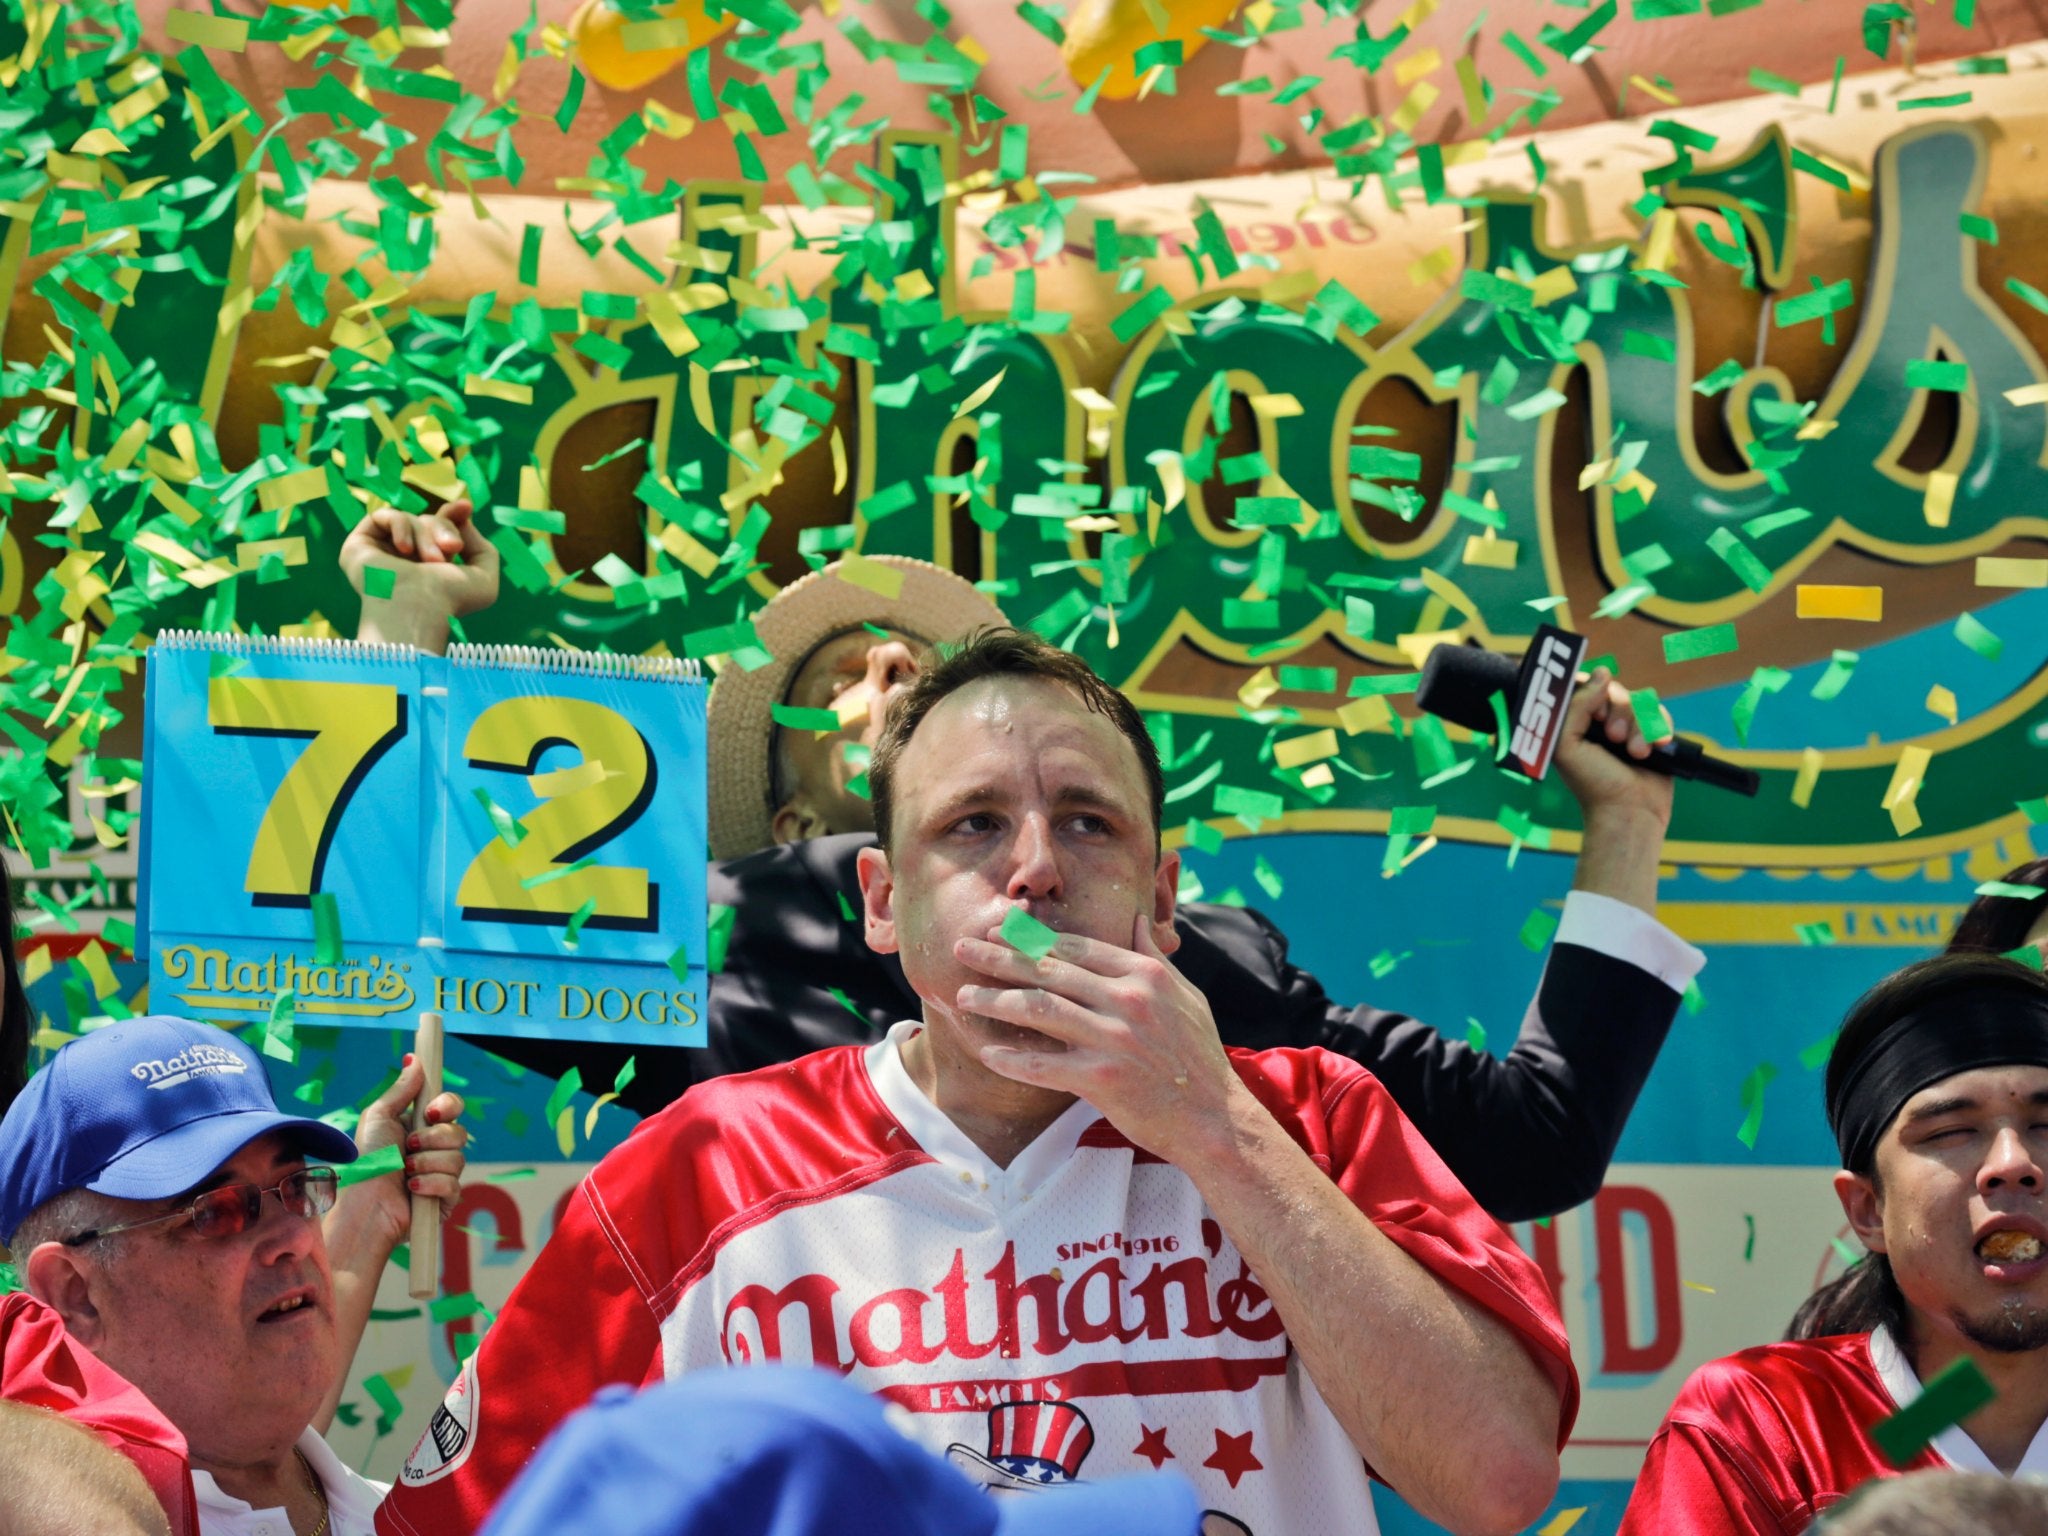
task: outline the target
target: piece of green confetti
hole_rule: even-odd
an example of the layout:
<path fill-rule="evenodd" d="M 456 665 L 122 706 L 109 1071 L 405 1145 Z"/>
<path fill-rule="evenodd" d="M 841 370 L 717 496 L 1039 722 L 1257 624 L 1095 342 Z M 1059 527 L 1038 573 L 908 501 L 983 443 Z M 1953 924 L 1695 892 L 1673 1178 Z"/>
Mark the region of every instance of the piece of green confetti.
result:
<path fill-rule="evenodd" d="M 1973 1358 L 1961 1354 L 1926 1383 L 1920 1395 L 1891 1415 L 1870 1426 L 1871 1438 L 1894 1468 L 1905 1469 L 1941 1434 L 1992 1403 L 1998 1395 Z"/>
<path fill-rule="evenodd" d="M 1035 917 L 1023 907 L 1012 907 L 1003 920 L 1000 931 L 1003 940 L 1022 953 L 1034 960 L 1043 960 L 1057 945 L 1059 934 Z"/>
<path fill-rule="evenodd" d="M 1538 908 L 1531 911 L 1518 932 L 1519 942 L 1528 950 L 1539 953 L 1548 945 L 1561 923 L 1558 916 L 1542 908 Z"/>
<path fill-rule="evenodd" d="M 1740 1090 L 1740 1102 L 1745 1115 L 1736 1133 L 1736 1137 L 1747 1149 L 1754 1151 L 1761 1127 L 1765 1104 L 1765 1089 L 1776 1078 L 1778 1070 L 1773 1062 L 1760 1062 L 1745 1078 Z"/>
<path fill-rule="evenodd" d="M 386 600 L 393 596 L 396 580 L 395 569 L 379 565 L 365 566 L 363 573 L 365 597 L 373 599 Z"/>
<path fill-rule="evenodd" d="M 1838 649 L 1833 652 L 1829 665 L 1810 691 L 1810 697 L 1817 701 L 1826 702 L 1838 697 L 1850 681 L 1859 660 L 1859 653 Z"/>
<path fill-rule="evenodd" d="M 359 1157 L 351 1163 L 336 1165 L 337 1182 L 344 1187 L 389 1174 L 401 1172 L 404 1166 L 404 1154 L 402 1148 L 395 1144 L 383 1147 Z"/>
<path fill-rule="evenodd" d="M 337 899 L 332 892 L 316 892 L 309 898 L 314 924 L 315 951 L 313 960 L 317 966 L 337 966 L 343 960 L 344 944 Z"/>
<path fill-rule="evenodd" d="M 1733 653 L 1739 649 L 1734 622 L 1723 623 L 1663 636 L 1663 647 L 1666 663 L 1673 664 Z"/>

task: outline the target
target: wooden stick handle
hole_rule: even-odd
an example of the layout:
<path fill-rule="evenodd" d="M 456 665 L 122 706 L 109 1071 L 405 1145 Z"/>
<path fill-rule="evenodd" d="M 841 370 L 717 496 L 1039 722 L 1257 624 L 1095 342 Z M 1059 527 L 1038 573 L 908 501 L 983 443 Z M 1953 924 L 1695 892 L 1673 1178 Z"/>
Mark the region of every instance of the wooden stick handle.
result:
<path fill-rule="evenodd" d="M 438 1290 L 442 1213 L 439 1201 L 432 1197 L 413 1195 L 410 1236 L 409 1295 L 414 1300 L 430 1300 Z M 443 1091 L 443 1018 L 439 1012 L 424 1012 L 420 1015 L 414 1053 L 424 1072 L 424 1084 L 408 1118 L 411 1129 L 418 1130 L 425 1126 L 425 1106 Z"/>

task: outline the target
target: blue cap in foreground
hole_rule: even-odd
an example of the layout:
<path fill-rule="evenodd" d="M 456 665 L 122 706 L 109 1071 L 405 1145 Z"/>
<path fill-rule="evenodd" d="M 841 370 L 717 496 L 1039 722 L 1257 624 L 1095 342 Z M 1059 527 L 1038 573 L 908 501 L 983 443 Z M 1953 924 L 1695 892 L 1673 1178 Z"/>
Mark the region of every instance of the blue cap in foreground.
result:
<path fill-rule="evenodd" d="M 11 1240 L 25 1216 L 57 1195 L 80 1187 L 117 1198 L 151 1200 L 177 1195 L 202 1183 L 248 1142 L 275 1129 L 291 1130 L 309 1156 L 336 1163 L 353 1161 L 358 1153 L 349 1135 L 318 1120 L 279 1112 L 260 1058 L 250 1047 L 218 1027 L 168 1016 L 147 1016 L 117 1021 L 66 1045 L 29 1082 L 0 1123 L 0 1244 Z"/>
<path fill-rule="evenodd" d="M 643 1391 L 611 1387 L 559 1427 L 494 1511 L 481 1536 L 548 1536 L 584 1532 L 618 1536 L 1197 1536 L 1203 1516 L 1192 1485 L 1175 1474 L 1145 1475 L 1027 1492 L 992 1494 L 891 1426 L 881 1402 L 822 1369 L 749 1366 L 694 1374 Z"/>

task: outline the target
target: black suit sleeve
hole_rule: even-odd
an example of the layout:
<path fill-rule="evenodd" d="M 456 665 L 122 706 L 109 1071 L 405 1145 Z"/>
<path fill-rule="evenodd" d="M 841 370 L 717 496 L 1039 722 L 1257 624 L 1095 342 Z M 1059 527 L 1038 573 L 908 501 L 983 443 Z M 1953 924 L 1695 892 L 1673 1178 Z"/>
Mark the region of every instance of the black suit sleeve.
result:
<path fill-rule="evenodd" d="M 1680 995 L 1648 972 L 1580 945 L 1554 946 L 1532 1007 L 1508 1056 L 1498 1059 L 1407 1015 L 1366 1006 L 1344 1007 L 1331 1002 L 1317 979 L 1288 960 L 1285 937 L 1255 911 L 1198 905 L 1183 907 L 1179 924 L 1183 942 L 1174 962 L 1209 996 L 1224 1043 L 1252 1049 L 1321 1046 L 1352 1058 L 1376 1075 L 1458 1178 L 1496 1219 L 1511 1221 L 1554 1214 L 1588 1200 L 1598 1191 L 1626 1120 L 1676 1015 Z"/>

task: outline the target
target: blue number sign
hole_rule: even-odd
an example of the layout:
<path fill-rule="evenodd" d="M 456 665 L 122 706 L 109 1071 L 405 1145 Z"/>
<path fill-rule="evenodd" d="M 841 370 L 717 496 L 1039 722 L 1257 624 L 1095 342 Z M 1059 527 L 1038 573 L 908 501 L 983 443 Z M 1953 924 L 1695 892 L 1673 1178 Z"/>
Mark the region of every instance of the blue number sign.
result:
<path fill-rule="evenodd" d="M 438 1009 L 452 1031 L 701 1046 L 706 982 L 705 693 L 693 662 L 459 645 L 444 659 L 400 647 L 173 632 L 158 639 L 149 661 L 140 920 L 154 1006 L 235 1026 L 267 1017 L 284 991 L 305 1023 L 410 1028 L 419 1010 Z"/>

